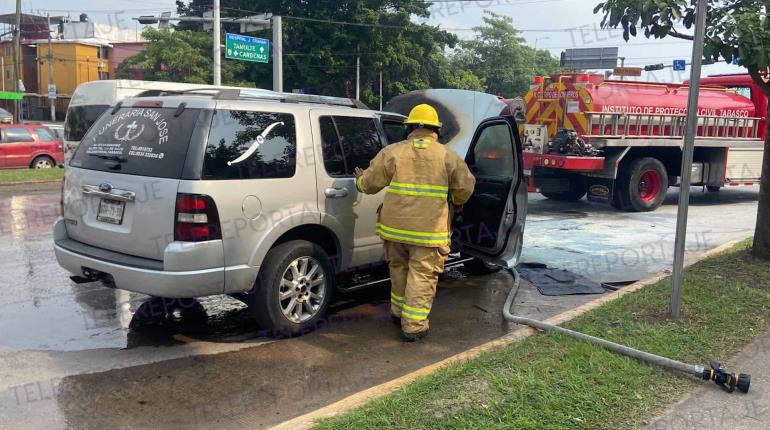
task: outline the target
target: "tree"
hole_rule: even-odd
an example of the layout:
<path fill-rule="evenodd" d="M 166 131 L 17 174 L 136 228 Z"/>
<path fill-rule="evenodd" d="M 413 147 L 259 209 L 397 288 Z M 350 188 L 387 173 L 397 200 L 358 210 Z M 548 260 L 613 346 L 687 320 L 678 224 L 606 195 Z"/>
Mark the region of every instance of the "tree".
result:
<path fill-rule="evenodd" d="M 208 84 L 212 83 L 213 68 L 211 34 L 186 30 L 179 31 L 159 30 L 148 27 L 143 30 L 142 35 L 148 42 L 142 51 L 126 59 L 118 68 L 118 76 L 124 78 L 133 78 L 133 72 L 137 67 L 142 73 L 143 79 L 148 80 Z M 227 63 L 222 70 L 223 82 L 230 84 L 251 85 L 237 80 L 235 76 L 243 70 L 242 64 L 234 63 Z"/>
<path fill-rule="evenodd" d="M 235 17 L 267 12 L 283 16 L 284 38 L 284 86 L 285 90 L 300 89 L 312 93 L 348 97 L 355 96 L 356 72 L 356 58 L 361 57 L 361 100 L 371 106 L 378 106 L 379 90 L 379 73 L 383 72 L 384 100 L 409 91 L 447 85 L 477 86 L 467 70 L 451 77 L 444 51 L 457 43 L 456 36 L 437 27 L 413 22 L 412 17 L 429 17 L 429 3 L 422 0 L 350 0 L 328 1 L 229 0 L 223 10 L 223 16 Z M 243 63 L 243 70 L 236 75 L 239 79 L 251 82 L 262 88 L 272 88 L 272 68 L 266 64 Z M 189 2 L 176 1 L 180 15 L 198 16 L 211 6 L 210 0 L 193 0 Z M 257 37 L 272 38 L 270 29 L 252 34 Z M 187 24 L 179 28 L 200 30 L 199 24 Z M 236 26 L 226 30 L 233 32 L 240 31 Z M 227 59 L 223 64 L 234 63 Z"/>
<path fill-rule="evenodd" d="M 754 81 L 770 100 L 770 85 L 763 80 L 761 71 L 768 71 L 770 64 L 770 0 L 708 0 L 708 4 L 704 56 L 707 60 L 732 62 L 735 57 L 739 58 Z M 697 0 L 610 0 L 599 3 L 593 13 L 603 12 L 602 27 L 616 28 L 622 26 L 625 40 L 629 41 L 629 36 L 636 36 L 641 29 L 647 38 L 673 37 L 692 41 L 694 37 L 686 32 L 694 26 Z M 753 247 L 753 257 L 770 260 L 770 120 L 767 127 L 757 221 Z M 687 30 L 681 30 L 682 25 Z"/>
<path fill-rule="evenodd" d="M 521 95 L 525 92 L 535 76 L 556 73 L 558 69 L 558 61 L 547 51 L 534 49 L 525 45 L 525 40 L 514 27 L 510 17 L 487 11 L 483 19 L 485 25 L 474 28 L 475 38 L 460 43 L 461 49 L 454 57 L 452 63 L 454 67 L 470 70 L 484 81 L 487 92 L 510 98 Z"/>

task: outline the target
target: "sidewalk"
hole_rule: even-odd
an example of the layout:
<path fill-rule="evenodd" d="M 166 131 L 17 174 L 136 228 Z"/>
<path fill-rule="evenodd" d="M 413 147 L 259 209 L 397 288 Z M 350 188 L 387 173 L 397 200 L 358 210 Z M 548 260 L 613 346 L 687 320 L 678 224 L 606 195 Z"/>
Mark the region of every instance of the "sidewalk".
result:
<path fill-rule="evenodd" d="M 770 429 L 770 331 L 744 347 L 741 352 L 723 365 L 732 372 L 744 372 L 752 375 L 751 387 L 747 394 L 736 391 L 730 395 L 711 383 L 703 384 L 679 402 L 673 405 L 662 415 L 640 430 L 761 430 Z"/>

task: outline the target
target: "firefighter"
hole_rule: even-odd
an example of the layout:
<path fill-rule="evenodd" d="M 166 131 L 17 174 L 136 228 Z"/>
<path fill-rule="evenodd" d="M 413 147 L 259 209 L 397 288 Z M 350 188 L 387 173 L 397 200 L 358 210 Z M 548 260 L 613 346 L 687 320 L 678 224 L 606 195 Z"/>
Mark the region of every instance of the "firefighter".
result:
<path fill-rule="evenodd" d="M 395 323 L 400 324 L 404 341 L 412 342 L 425 337 L 429 330 L 428 318 L 435 294 L 439 274 L 443 272 L 451 237 L 449 202 L 453 204 L 455 212 L 460 212 L 474 190 L 475 180 L 464 161 L 453 151 L 439 143 L 440 122 L 436 110 L 428 104 L 421 104 L 412 109 L 406 122 L 407 136 L 406 140 L 387 146 L 378 153 L 365 171 L 359 168 L 355 169 L 357 190 L 367 194 L 374 194 L 388 187 L 384 202 L 379 211 L 376 232 L 384 241 L 385 256 L 389 264 L 391 283 L 391 315 Z"/>

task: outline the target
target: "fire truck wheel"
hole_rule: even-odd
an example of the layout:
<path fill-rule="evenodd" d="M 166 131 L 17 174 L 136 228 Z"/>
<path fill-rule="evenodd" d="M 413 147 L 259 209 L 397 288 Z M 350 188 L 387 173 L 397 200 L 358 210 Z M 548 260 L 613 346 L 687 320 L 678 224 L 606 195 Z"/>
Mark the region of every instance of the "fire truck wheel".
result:
<path fill-rule="evenodd" d="M 588 188 L 584 180 L 578 177 L 574 177 L 572 178 L 564 178 L 569 181 L 570 190 L 562 191 L 557 192 L 551 191 L 541 191 L 541 194 L 549 199 L 564 202 L 576 202 L 582 199 L 587 194 Z"/>
<path fill-rule="evenodd" d="M 632 161 L 621 169 L 619 184 L 620 201 L 630 210 L 637 212 L 643 212 L 654 211 L 663 204 L 668 187 L 668 176 L 664 165 L 657 159 L 650 157 L 646 157 Z"/>

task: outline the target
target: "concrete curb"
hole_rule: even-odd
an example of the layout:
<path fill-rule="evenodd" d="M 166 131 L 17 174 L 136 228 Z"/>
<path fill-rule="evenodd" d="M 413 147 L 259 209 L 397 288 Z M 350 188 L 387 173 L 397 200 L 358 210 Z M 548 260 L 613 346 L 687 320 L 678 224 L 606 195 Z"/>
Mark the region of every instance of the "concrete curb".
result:
<path fill-rule="evenodd" d="M 364 405 L 370 401 L 384 396 L 397 390 L 405 385 L 430 374 L 448 365 L 469 360 L 478 357 L 481 353 L 506 346 L 517 342 L 537 333 L 534 329 L 528 327 L 515 330 L 501 337 L 412 372 L 390 381 L 353 394 L 339 401 L 272 427 L 273 430 L 309 429 L 319 420 L 337 416 Z M 645 287 L 656 283 L 670 276 L 670 272 L 662 272 L 603 296 L 595 300 L 545 320 L 548 324 L 559 325 L 569 321 L 585 313 L 623 296 L 640 290 Z M 726 251 L 746 239 L 741 239 L 726 243 L 699 255 L 687 263 L 687 267 L 715 255 Z"/>

